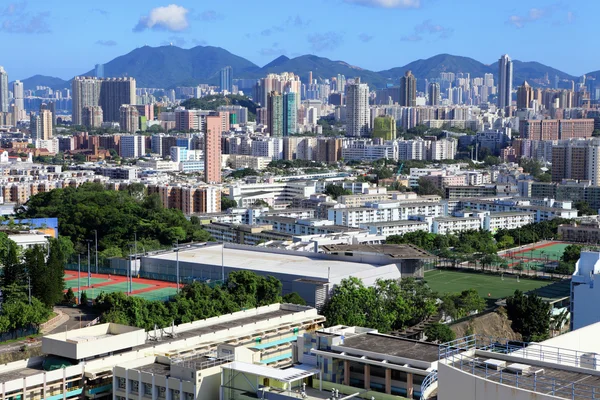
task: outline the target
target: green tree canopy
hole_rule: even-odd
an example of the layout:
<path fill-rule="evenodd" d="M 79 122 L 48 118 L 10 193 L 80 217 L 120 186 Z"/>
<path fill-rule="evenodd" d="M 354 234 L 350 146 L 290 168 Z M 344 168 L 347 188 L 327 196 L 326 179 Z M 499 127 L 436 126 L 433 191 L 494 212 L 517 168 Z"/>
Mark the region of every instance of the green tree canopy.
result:
<path fill-rule="evenodd" d="M 452 329 L 446 325 L 439 323 L 433 323 L 425 328 L 424 333 L 428 341 L 440 343 L 446 343 L 455 340 L 456 336 Z"/>
<path fill-rule="evenodd" d="M 341 196 L 347 195 L 351 195 L 352 193 L 350 190 L 344 189 L 341 185 L 329 184 L 328 185 L 327 184 L 323 193 L 327 195 L 333 197 L 331 198 L 336 199 Z"/>
<path fill-rule="evenodd" d="M 507 298 L 507 313 L 508 317 L 512 322 L 511 326 L 514 331 L 520 333 L 523 337 L 523 341 L 541 341 L 547 338 L 549 332 L 551 316 L 551 305 L 543 301 L 540 297 L 535 294 L 525 295 L 517 289 L 512 297 Z"/>

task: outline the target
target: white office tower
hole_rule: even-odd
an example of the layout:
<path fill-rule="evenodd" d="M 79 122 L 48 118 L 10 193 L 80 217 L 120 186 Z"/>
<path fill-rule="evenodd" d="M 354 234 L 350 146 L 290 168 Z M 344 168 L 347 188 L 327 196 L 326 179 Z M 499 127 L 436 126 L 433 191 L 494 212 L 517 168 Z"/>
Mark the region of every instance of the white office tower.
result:
<path fill-rule="evenodd" d="M 363 137 L 369 136 L 370 128 L 369 101 L 369 88 L 367 84 L 360 83 L 360 79 L 356 79 L 355 83 L 346 85 L 346 108 L 347 134 L 348 136 Z"/>
<path fill-rule="evenodd" d="M 600 309 L 598 305 L 600 302 L 600 284 L 595 286 L 595 280 L 600 278 L 600 252 L 596 251 L 582 251 L 571 280 L 571 326 L 572 330 L 578 329 L 595 323 L 600 322 Z"/>
<path fill-rule="evenodd" d="M 512 92 L 513 70 L 513 63 L 508 55 L 503 55 L 499 60 L 499 71 L 498 94 L 498 108 L 503 109 L 511 105 L 512 99 Z"/>
<path fill-rule="evenodd" d="M 9 94 L 8 77 L 7 73 L 1 65 L 0 68 L 0 112 L 9 112 Z"/>

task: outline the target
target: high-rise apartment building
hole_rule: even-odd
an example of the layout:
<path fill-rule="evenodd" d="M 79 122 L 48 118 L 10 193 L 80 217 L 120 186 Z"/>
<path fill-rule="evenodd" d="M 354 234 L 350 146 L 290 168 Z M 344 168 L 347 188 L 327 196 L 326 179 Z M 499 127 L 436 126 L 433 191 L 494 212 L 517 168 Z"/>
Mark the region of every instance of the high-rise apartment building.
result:
<path fill-rule="evenodd" d="M 564 179 L 585 180 L 589 180 L 593 186 L 600 186 L 600 140 L 596 139 L 574 139 L 570 140 L 560 141 L 552 147 L 552 181 L 559 182 Z"/>
<path fill-rule="evenodd" d="M 137 158 L 142 156 L 146 154 L 145 147 L 145 136 L 139 135 L 120 135 L 119 150 L 119 155 L 123 158 Z"/>
<path fill-rule="evenodd" d="M 268 106 L 267 102 L 269 93 L 274 91 L 280 93 L 296 93 L 296 106 L 299 107 L 301 103 L 301 81 L 299 76 L 292 73 L 285 73 L 277 74 L 268 74 L 266 78 L 261 78 L 256 88 L 256 93 L 257 100 L 263 107 Z"/>
<path fill-rule="evenodd" d="M 268 131 L 271 137 L 280 137 L 284 136 L 283 118 L 284 116 L 283 96 L 279 92 L 273 91 L 268 94 L 267 99 L 267 117 Z"/>
<path fill-rule="evenodd" d="M 285 93 L 283 96 L 283 136 L 289 136 L 297 133 L 297 116 L 296 93 Z"/>
<path fill-rule="evenodd" d="M 374 117 L 374 123 L 372 137 L 382 139 L 386 141 L 395 140 L 396 138 L 396 122 L 393 117 L 389 116 Z"/>
<path fill-rule="evenodd" d="M 100 128 L 102 124 L 103 120 L 103 112 L 101 106 L 85 106 L 82 111 L 82 118 L 81 125 L 85 126 L 90 129 L 93 128 Z"/>
<path fill-rule="evenodd" d="M 498 94 L 498 108 L 503 109 L 511 105 L 512 101 L 512 93 L 513 71 L 513 63 L 508 55 L 504 54 L 499 60 L 499 71 Z"/>
<path fill-rule="evenodd" d="M 120 122 L 120 109 L 122 105 L 136 105 L 136 79 L 129 77 L 124 78 L 109 78 L 101 80 L 101 87 L 99 101 L 103 111 L 104 121 L 115 122 Z"/>
<path fill-rule="evenodd" d="M 104 64 L 96 64 L 95 67 L 95 77 L 98 78 L 104 78 Z"/>
<path fill-rule="evenodd" d="M 204 167 L 205 181 L 208 183 L 221 183 L 221 160 L 222 152 L 221 148 L 222 126 L 222 119 L 220 115 L 211 115 L 206 117 L 206 130 L 204 140 Z"/>
<path fill-rule="evenodd" d="M 400 80 L 400 105 L 407 107 L 416 107 L 416 79 L 411 70 L 407 70 L 405 74 Z"/>
<path fill-rule="evenodd" d="M 37 140 L 41 139 L 42 134 L 41 131 L 42 127 L 41 126 L 41 117 L 34 112 L 30 112 L 30 135 L 32 139 Z"/>
<path fill-rule="evenodd" d="M 129 133 L 135 133 L 140 130 L 139 121 L 139 113 L 135 105 L 124 105 L 120 107 L 120 127 L 122 131 Z"/>
<path fill-rule="evenodd" d="M 82 125 L 82 112 L 84 107 L 89 106 L 98 106 L 102 107 L 104 121 L 113 122 L 120 122 L 120 107 L 123 105 L 136 105 L 136 82 L 133 77 L 100 79 L 95 77 L 75 77 L 72 83 L 73 95 L 73 110 L 72 114 L 73 124 L 78 125 Z"/>
<path fill-rule="evenodd" d="M 24 87 L 22 82 L 18 80 L 16 80 L 13 84 L 13 91 L 14 103 L 16 107 L 20 110 L 24 110 Z"/>
<path fill-rule="evenodd" d="M 440 87 L 439 83 L 435 82 L 434 83 L 430 83 L 428 89 L 428 105 L 432 106 L 436 106 L 440 105 L 440 99 L 441 101 L 440 92 Z"/>
<path fill-rule="evenodd" d="M 9 90 L 8 75 L 4 68 L 0 65 L 0 112 L 9 112 Z"/>
<path fill-rule="evenodd" d="M 554 119 L 552 120 L 526 120 L 522 122 L 523 125 L 521 134 L 524 139 L 537 140 L 562 140 L 576 138 L 590 138 L 594 130 L 594 119 L 572 119 L 568 120 L 560 119 L 561 120 Z"/>
<path fill-rule="evenodd" d="M 75 77 L 72 82 L 72 121 L 73 125 L 83 125 L 83 111 L 84 107 L 99 106 L 100 100 L 100 84 L 99 79 L 87 77 Z"/>
<path fill-rule="evenodd" d="M 39 139 L 48 140 L 52 139 L 53 133 L 53 115 L 52 111 L 48 109 L 40 110 L 39 119 L 40 117 L 40 127 L 37 133 L 40 135 Z"/>
<path fill-rule="evenodd" d="M 233 91 L 233 70 L 231 66 L 227 66 L 220 70 L 220 85 L 221 91 L 226 91 L 230 93 L 234 92 Z"/>
<path fill-rule="evenodd" d="M 529 85 L 527 81 L 524 81 L 523 85 L 519 86 L 517 90 L 517 109 L 526 109 L 531 107 L 531 103 L 534 98 L 534 92 L 533 88 Z"/>
<path fill-rule="evenodd" d="M 370 130 L 369 96 L 369 89 L 368 84 L 360 83 L 360 79 L 357 78 L 353 84 L 348 84 L 346 87 L 346 122 L 347 130 L 346 135 L 351 136 L 364 137 L 369 136 Z"/>

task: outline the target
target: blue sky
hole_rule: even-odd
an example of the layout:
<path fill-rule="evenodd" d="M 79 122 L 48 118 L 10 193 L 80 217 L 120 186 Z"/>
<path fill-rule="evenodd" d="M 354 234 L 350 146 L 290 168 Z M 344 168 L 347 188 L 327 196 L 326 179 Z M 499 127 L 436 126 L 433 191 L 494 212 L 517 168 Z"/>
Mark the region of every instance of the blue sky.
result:
<path fill-rule="evenodd" d="M 479 0 L 304 0 L 295 2 L 276 0 L 226 0 L 214 1 L 192 0 L 105 0 L 101 2 L 84 0 L 1 0 L 0 5 L 0 62 L 7 70 L 11 79 L 23 79 L 35 74 L 56 76 L 66 79 L 89 70 L 97 63 L 103 63 L 143 45 L 157 46 L 170 43 L 186 47 L 209 45 L 222 47 L 261 66 L 282 54 L 290 57 L 311 53 L 374 70 L 381 70 L 403 65 L 414 60 L 444 53 L 471 57 L 485 63 L 492 63 L 505 53 L 522 61 L 538 61 L 575 75 L 600 69 L 600 57 L 593 44 L 594 28 L 600 9 L 600 0 L 567 0 L 558 2 L 539 0 L 507 0 L 485 3 Z"/>

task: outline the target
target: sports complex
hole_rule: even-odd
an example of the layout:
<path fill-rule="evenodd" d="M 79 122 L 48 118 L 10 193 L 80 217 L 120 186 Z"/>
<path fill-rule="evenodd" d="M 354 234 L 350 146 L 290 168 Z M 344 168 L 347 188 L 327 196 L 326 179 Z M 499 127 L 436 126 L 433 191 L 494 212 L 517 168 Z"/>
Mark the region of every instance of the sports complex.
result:
<path fill-rule="evenodd" d="M 522 270 L 543 271 L 551 272 L 556 267 L 569 243 L 552 241 L 553 242 L 541 242 L 499 252 L 498 255 L 506 260 L 511 273 L 495 274 L 469 268 L 456 270 L 436 269 L 425 272 L 425 280 L 431 289 L 441 295 L 448 293 L 458 293 L 471 288 L 475 289 L 479 295 L 487 299 L 489 304 L 512 295 L 516 289 L 525 293 L 533 291 L 552 303 L 564 299 L 566 293 L 569 289 L 568 280 L 557 281 L 546 278 L 542 279 L 534 279 L 514 274 L 516 266 L 520 266 Z"/>
<path fill-rule="evenodd" d="M 107 274 L 92 274 L 88 277 L 87 272 L 79 274 L 75 271 L 67 271 L 65 275 L 65 289 L 71 288 L 77 298 L 79 291 L 85 291 L 88 298 L 94 299 L 102 293 L 122 292 L 127 293 L 129 292 L 128 284 L 126 276 Z M 176 283 L 134 277 L 131 286 L 131 295 L 149 300 L 157 300 L 166 301 L 177 293 L 177 287 Z"/>
<path fill-rule="evenodd" d="M 530 245 L 523 246 L 503 251 L 498 253 L 501 257 L 505 258 L 508 263 L 509 267 L 521 266 L 522 269 L 537 270 L 543 270 L 557 266 L 560 259 L 569 243 L 552 241 L 550 242 L 541 242 Z"/>

